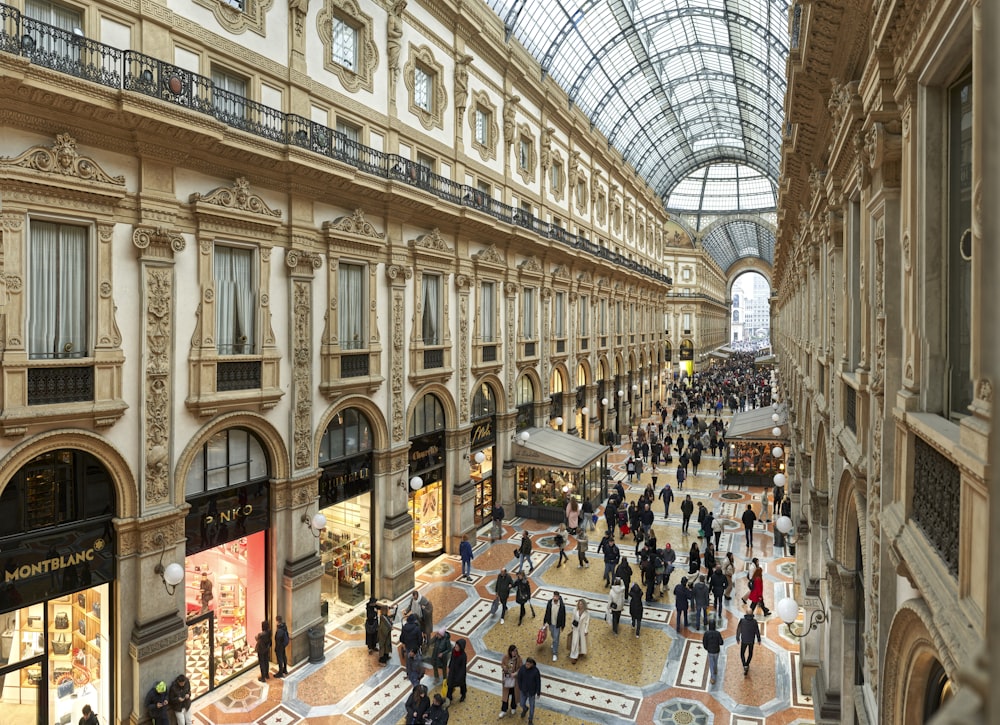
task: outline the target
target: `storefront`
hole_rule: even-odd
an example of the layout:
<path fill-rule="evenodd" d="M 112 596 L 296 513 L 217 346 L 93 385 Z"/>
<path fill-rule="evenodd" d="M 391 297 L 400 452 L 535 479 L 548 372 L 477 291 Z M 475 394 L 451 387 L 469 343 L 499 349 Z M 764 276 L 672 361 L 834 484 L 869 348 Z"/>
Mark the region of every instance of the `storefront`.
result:
<path fill-rule="evenodd" d="M 784 454 L 787 420 L 784 412 L 768 406 L 736 414 L 727 429 L 722 463 L 723 473 L 722 484 L 726 486 L 754 486 L 769 487 L 773 485 L 774 475 L 785 472 Z M 782 456 L 775 456 L 776 448 L 780 448 Z"/>
<path fill-rule="evenodd" d="M 492 390 L 487 384 L 481 384 L 473 399 L 472 430 L 470 436 L 470 476 L 476 487 L 475 506 L 474 516 L 477 528 L 492 520 L 492 510 L 495 499 L 495 487 L 493 462 L 495 458 L 496 428 L 496 407 Z"/>
<path fill-rule="evenodd" d="M 325 431 L 318 454 L 321 471 L 319 483 L 319 506 L 326 519 L 326 527 L 320 535 L 319 551 L 324 568 L 321 594 L 326 612 L 338 614 L 364 601 L 372 591 L 373 544 L 371 534 L 374 477 L 372 467 L 372 429 L 367 417 L 357 409 L 347 409 L 337 414 Z"/>
<path fill-rule="evenodd" d="M 255 665 L 254 639 L 267 615 L 268 590 L 269 466 L 262 445 L 252 432 L 236 428 L 215 434 L 192 465 L 186 481 L 187 500 L 191 507 L 186 519 L 185 601 L 188 627 L 186 651 L 187 672 L 194 697 L 201 696 Z"/>
<path fill-rule="evenodd" d="M 413 523 L 413 553 L 418 556 L 432 556 L 443 552 L 445 524 L 444 518 L 446 467 L 445 415 L 443 407 L 439 399 L 433 394 L 427 394 L 416 403 L 410 425 L 409 478 L 409 508 Z"/>
<path fill-rule="evenodd" d="M 541 521 L 557 523 L 564 520 L 566 506 L 571 496 L 579 503 L 589 501 L 596 505 L 607 496 L 606 483 L 603 475 L 608 447 L 548 428 L 530 428 L 526 439 L 519 437 L 512 447 L 512 461 L 515 465 L 515 478 L 517 490 L 516 515 Z"/>
<path fill-rule="evenodd" d="M 97 459 L 84 452 L 65 449 L 42 454 L 20 469 L 4 487 L 0 500 L 0 549 L 3 553 L 3 570 L 0 582 L 0 706 L 5 724 L 77 723 L 86 704 L 110 720 L 114 670 L 112 638 L 114 612 L 112 590 L 116 567 L 113 519 L 117 508 L 111 475 Z"/>

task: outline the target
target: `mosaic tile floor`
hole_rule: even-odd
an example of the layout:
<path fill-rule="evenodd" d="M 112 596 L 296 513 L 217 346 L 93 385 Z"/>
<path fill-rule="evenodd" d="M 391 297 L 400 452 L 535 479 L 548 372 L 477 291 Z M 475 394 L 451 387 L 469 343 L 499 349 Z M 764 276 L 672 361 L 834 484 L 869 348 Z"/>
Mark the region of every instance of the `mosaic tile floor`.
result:
<path fill-rule="evenodd" d="M 740 598 L 746 591 L 746 570 L 753 555 L 759 557 L 765 567 L 766 601 L 770 606 L 792 590 L 795 567 L 792 558 L 775 558 L 771 527 L 760 524 L 754 530 L 754 549 L 746 549 L 739 514 L 759 491 L 719 488 L 718 457 L 704 456 L 699 475 L 688 477 L 682 492 L 704 502 L 727 522 L 719 552 L 734 551 L 738 573 L 734 594 L 718 618 L 725 640 L 716 684 L 710 684 L 707 659 L 698 630 L 676 629 L 671 595 L 646 606 L 639 639 L 635 637 L 626 611 L 617 636 L 606 619 L 607 592 L 602 579 L 603 563 L 596 551 L 600 536 L 590 535 L 590 568 L 578 569 L 574 541 L 567 546 L 570 562 L 558 568 L 551 526 L 519 519 L 506 521 L 503 540 L 490 545 L 488 528 L 479 533 L 471 582 L 458 582 L 458 557 L 443 555 L 418 571 L 416 586 L 435 603 L 435 626 L 445 624 L 453 636 L 468 639 L 468 696 L 451 707 L 450 725 L 481 725 L 496 720 L 500 709 L 500 658 L 510 644 L 515 644 L 523 657 L 535 656 L 543 677 L 543 693 L 536 703 L 535 722 L 542 725 L 653 723 L 657 725 L 780 725 L 813 722 L 812 699 L 800 691 L 798 643 L 775 618 L 758 618 L 764 640 L 755 652 L 749 675 L 743 676 L 734 626 L 743 612 Z M 387 667 L 380 667 L 376 655 L 368 655 L 356 616 L 328 629 L 324 663 L 298 665 L 285 680 L 269 680 L 266 687 L 256 684 L 256 670 L 195 703 L 195 720 L 204 725 L 239 723 L 259 725 L 394 725 L 405 722 L 404 702 L 411 688 L 395 654 Z M 535 543 L 532 580 L 536 618 L 528 611 L 523 625 L 518 625 L 519 607 L 511 601 L 504 623 L 490 613 L 493 586 L 499 567 L 515 568 L 513 549 L 522 530 L 531 531 Z M 585 598 L 592 616 L 588 652 L 574 664 L 570 660 L 568 635 L 564 633 L 557 662 L 551 660 L 551 640 L 540 646 L 534 641 L 547 603 L 558 589 L 569 607 Z M 659 542 L 670 541 L 684 564 L 695 533 L 681 534 L 679 505 L 676 500 L 667 519 L 657 501 L 655 528 Z M 650 470 L 626 488 L 628 500 L 636 499 L 651 478 Z M 627 449 L 621 446 L 608 461 L 622 480 Z M 634 579 L 640 577 L 631 536 L 619 544 L 632 563 Z M 658 469 L 658 487 L 673 476 L 675 465 Z M 433 692 L 441 688 L 428 667 L 422 682 Z"/>

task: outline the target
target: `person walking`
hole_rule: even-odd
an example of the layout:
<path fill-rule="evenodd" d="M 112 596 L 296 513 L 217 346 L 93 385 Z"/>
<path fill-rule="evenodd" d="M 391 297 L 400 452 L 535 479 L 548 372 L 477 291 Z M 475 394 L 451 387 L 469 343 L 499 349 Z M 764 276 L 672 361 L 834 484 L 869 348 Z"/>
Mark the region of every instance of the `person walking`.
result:
<path fill-rule="evenodd" d="M 400 633 L 400 643 L 402 663 L 406 671 L 407 679 L 414 685 L 418 685 L 423 675 L 423 634 L 417 614 L 410 612 L 407 616 Z"/>
<path fill-rule="evenodd" d="M 655 516 L 649 503 L 645 503 L 640 518 L 642 530 L 642 538 L 647 538 L 651 531 Z"/>
<path fill-rule="evenodd" d="M 629 593 L 629 606 L 631 621 L 636 638 L 640 637 L 641 624 L 643 617 L 643 592 L 638 583 L 633 583 Z"/>
<path fill-rule="evenodd" d="M 282 678 L 288 674 L 288 667 L 286 649 L 290 642 L 290 639 L 286 623 L 281 615 L 277 615 L 275 619 L 277 623 L 274 638 L 274 643 L 276 662 L 279 670 L 275 673 L 275 677 Z"/>
<path fill-rule="evenodd" d="M 606 588 L 610 588 L 614 571 L 620 559 L 620 550 L 613 538 L 606 540 L 603 546 L 604 564 L 604 572 L 603 577 Z"/>
<path fill-rule="evenodd" d="M 170 710 L 166 681 L 159 681 L 151 688 L 146 697 L 145 702 L 145 707 L 153 725 L 169 725 L 169 718 L 168 714 Z"/>
<path fill-rule="evenodd" d="M 756 608 L 760 608 L 763 612 L 764 616 L 770 616 L 770 611 L 763 602 L 763 591 L 764 587 L 763 576 L 763 571 L 760 566 L 754 570 L 750 580 L 750 590 L 748 594 L 750 605 L 749 611 L 752 613 Z"/>
<path fill-rule="evenodd" d="M 473 547 L 467 535 L 463 535 L 462 540 L 460 544 L 459 551 L 462 569 L 462 578 L 466 581 L 471 581 L 471 564 L 474 557 Z"/>
<path fill-rule="evenodd" d="M 707 611 L 710 603 L 710 590 L 708 586 L 704 575 L 699 575 L 692 588 L 691 593 L 691 601 L 694 607 L 694 629 L 699 632 L 703 621 L 707 621 L 708 617 Z"/>
<path fill-rule="evenodd" d="M 466 647 L 466 640 L 463 638 L 459 638 L 452 652 L 448 671 L 447 680 L 448 694 L 447 696 L 450 706 L 455 689 L 459 689 L 461 693 L 460 702 L 464 702 L 467 695 L 467 669 L 468 657 L 465 651 Z"/>
<path fill-rule="evenodd" d="M 405 704 L 406 712 L 406 725 L 423 725 L 426 721 L 426 715 L 430 708 L 430 701 L 427 695 L 427 688 L 417 682 L 414 686 Z"/>
<path fill-rule="evenodd" d="M 761 508 L 760 520 L 765 524 L 770 522 L 771 505 L 769 500 L 767 487 L 762 490 L 759 501 Z"/>
<path fill-rule="evenodd" d="M 168 696 L 170 708 L 173 712 L 177 725 L 192 725 L 191 704 L 191 687 L 190 682 L 184 674 L 179 674 L 171 684 L 168 691 Z"/>
<path fill-rule="evenodd" d="M 547 603 L 544 617 L 543 624 L 548 625 L 552 641 L 552 661 L 557 661 L 558 657 L 559 642 L 560 634 L 566 623 L 566 614 L 565 605 L 558 591 L 554 591 L 551 600 Z"/>
<path fill-rule="evenodd" d="M 614 573 L 615 578 L 620 579 L 625 588 L 626 592 L 631 586 L 632 570 L 631 565 L 626 556 L 622 556 Z"/>
<path fill-rule="evenodd" d="M 719 517 L 713 517 L 712 524 L 712 534 L 714 537 L 714 542 L 716 550 L 718 550 L 720 544 L 721 536 L 724 530 L 724 522 L 720 515 Z"/>
<path fill-rule="evenodd" d="M 389 616 L 389 610 L 387 606 L 379 607 L 378 635 L 379 662 L 383 665 L 387 664 L 390 659 L 392 631 L 392 621 Z"/>
<path fill-rule="evenodd" d="M 716 563 L 716 556 L 714 547 L 710 539 L 706 544 L 703 556 L 703 565 L 709 574 L 715 569 Z"/>
<path fill-rule="evenodd" d="M 626 588 L 625 584 L 621 578 L 616 577 L 609 592 L 608 605 L 612 621 L 612 632 L 617 635 L 621 616 L 624 607 Z"/>
<path fill-rule="evenodd" d="M 519 563 L 516 571 L 521 572 L 526 561 L 529 566 L 529 573 L 533 573 L 535 566 L 532 560 L 532 555 L 533 545 L 529 533 L 523 530 L 519 550 Z"/>
<path fill-rule="evenodd" d="M 521 717 L 528 715 L 528 725 L 534 725 L 533 720 L 536 699 L 541 696 L 542 688 L 541 676 L 536 663 L 532 657 L 528 657 L 518 672 L 516 682 L 520 695 L 520 703 L 522 708 Z"/>
<path fill-rule="evenodd" d="M 435 682 L 439 681 L 446 677 L 450 660 L 452 645 L 450 635 L 444 626 L 433 633 L 431 638 L 430 655 L 434 678 Z"/>
<path fill-rule="evenodd" d="M 578 560 L 578 568 L 589 567 L 589 561 L 587 557 L 587 550 L 589 543 L 587 529 L 587 524 L 583 527 L 579 528 L 576 536 Z"/>
<path fill-rule="evenodd" d="M 683 490 L 683 484 L 686 479 L 687 473 L 685 468 L 683 464 L 679 462 L 675 472 L 678 490 Z"/>
<path fill-rule="evenodd" d="M 744 525 L 746 538 L 746 545 L 748 549 L 753 549 L 753 527 L 757 519 L 757 517 L 752 508 L 752 505 L 748 503 L 746 509 L 742 515 L 742 521 Z"/>
<path fill-rule="evenodd" d="M 263 621 L 261 631 L 256 635 L 255 651 L 257 655 L 260 673 L 259 682 L 265 682 L 269 677 L 269 661 L 272 645 L 272 636 L 268 623 Z"/>
<path fill-rule="evenodd" d="M 566 526 L 571 534 L 574 534 L 579 527 L 580 511 L 580 507 L 575 498 L 570 497 L 565 510 L 566 516 Z"/>
<path fill-rule="evenodd" d="M 728 582 L 727 578 L 723 571 L 722 566 L 717 564 L 711 572 L 709 578 L 708 584 L 714 600 L 714 606 L 716 617 L 720 617 L 723 607 L 723 601 L 724 595 Z"/>
<path fill-rule="evenodd" d="M 694 503 L 691 498 L 690 494 L 687 494 L 681 504 L 682 522 L 682 533 L 687 535 L 689 527 L 690 520 L 694 510 Z"/>
<path fill-rule="evenodd" d="M 722 571 L 726 578 L 726 587 L 724 593 L 724 598 L 727 600 L 731 600 L 731 595 L 734 587 L 735 565 L 734 556 L 732 552 L 727 552 Z"/>
<path fill-rule="evenodd" d="M 572 664 L 576 664 L 580 656 L 586 656 L 588 649 L 588 643 L 590 616 L 586 600 L 582 598 L 577 600 L 575 611 L 573 616 L 570 640 L 570 660 Z"/>
<path fill-rule="evenodd" d="M 761 633 L 757 622 L 752 612 L 748 611 L 737 625 L 736 640 L 740 645 L 740 655 L 745 677 L 747 676 L 752 659 L 755 644 L 761 642 Z"/>
<path fill-rule="evenodd" d="M 703 636 L 702 643 L 707 655 L 710 678 L 710 684 L 716 684 L 718 669 L 718 661 L 723 643 L 723 638 L 720 632 L 717 631 L 714 617 L 708 620 L 707 630 Z"/>
<path fill-rule="evenodd" d="M 674 495 L 671 487 L 668 482 L 661 490 L 658 497 L 663 501 L 664 509 L 664 520 L 668 520 L 670 504 L 674 499 Z"/>
<path fill-rule="evenodd" d="M 627 479 L 630 485 L 635 474 L 635 461 L 632 455 L 630 455 L 626 462 L 626 469 Z"/>
<path fill-rule="evenodd" d="M 491 617 L 495 615 L 498 607 L 501 607 L 500 623 L 503 624 L 506 614 L 508 601 L 510 592 L 514 585 L 513 580 L 505 567 L 500 569 L 495 585 L 495 591 L 496 595 L 492 604 L 490 612 Z"/>
<path fill-rule="evenodd" d="M 515 644 L 510 644 L 506 653 L 501 661 L 502 695 L 502 702 L 498 720 L 508 715 L 512 718 L 516 713 L 519 700 L 519 691 L 517 685 L 517 675 L 523 665 L 523 661 Z"/>
<path fill-rule="evenodd" d="M 676 621 L 675 624 L 677 633 L 681 631 L 681 620 L 683 619 L 685 629 L 689 626 L 688 611 L 691 592 L 688 587 L 688 581 L 687 577 L 683 577 L 680 581 L 674 588 Z"/>
<path fill-rule="evenodd" d="M 515 591 L 515 601 L 520 605 L 520 616 L 518 622 L 519 627 L 522 623 L 525 615 L 525 604 L 529 607 L 533 619 L 535 617 L 535 611 L 530 601 L 532 594 L 529 580 L 523 572 L 518 572 L 516 581 L 514 585 Z"/>
<path fill-rule="evenodd" d="M 554 539 L 559 552 L 557 567 L 555 568 L 561 568 L 563 561 L 568 561 L 568 557 L 565 552 L 565 548 L 567 541 L 567 529 L 564 524 L 560 524 L 554 536 Z"/>
<path fill-rule="evenodd" d="M 499 502 L 495 502 L 491 514 L 491 521 L 492 525 L 491 530 L 491 543 L 500 540 L 502 537 L 503 523 L 505 512 L 502 506 Z"/>

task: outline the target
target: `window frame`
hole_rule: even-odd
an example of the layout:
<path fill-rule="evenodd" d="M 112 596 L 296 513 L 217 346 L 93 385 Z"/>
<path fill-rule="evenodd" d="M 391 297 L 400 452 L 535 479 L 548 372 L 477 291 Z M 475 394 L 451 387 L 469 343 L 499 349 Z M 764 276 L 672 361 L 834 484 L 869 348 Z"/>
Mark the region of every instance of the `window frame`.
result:
<path fill-rule="evenodd" d="M 258 349 L 260 324 L 259 318 L 260 314 L 259 264 L 258 257 L 259 251 L 251 245 L 235 243 L 225 240 L 217 240 L 213 245 L 213 254 L 212 267 L 216 307 L 216 321 L 215 338 L 218 355 L 223 358 L 256 354 Z M 246 348 L 239 351 L 223 352 L 222 347 L 222 313 L 221 306 L 223 297 L 220 288 L 222 281 L 219 276 L 219 249 L 226 249 L 244 253 L 249 257 L 247 265 L 250 273 L 250 289 L 245 292 L 252 302 L 253 311 L 249 318 L 252 326 L 248 336 L 235 337 L 239 329 L 234 329 L 232 347 L 242 346 Z M 240 297 L 238 289 L 235 296 Z"/>
<path fill-rule="evenodd" d="M 471 145 L 479 154 L 483 161 L 488 161 L 496 159 L 498 142 L 500 132 L 497 117 L 497 106 L 491 102 L 488 92 L 474 90 L 471 94 L 472 98 L 471 103 L 472 111 L 469 115 L 468 122 L 470 130 Z M 483 128 L 486 137 L 480 138 L 477 114 L 483 114 Z"/>
<path fill-rule="evenodd" d="M 372 17 L 362 11 L 356 0 L 325 0 L 317 18 L 317 29 L 323 48 L 324 68 L 338 79 L 345 90 L 353 93 L 361 91 L 374 92 L 374 72 L 378 65 L 379 55 L 374 39 L 374 23 Z M 335 59 L 335 22 L 340 22 L 354 29 L 356 41 L 354 67 L 350 69 Z"/>
<path fill-rule="evenodd" d="M 423 127 L 428 130 L 444 128 L 444 114 L 448 106 L 448 95 L 444 83 L 444 67 L 436 61 L 432 49 L 427 45 L 415 46 L 411 42 L 409 56 L 404 68 L 404 79 L 408 92 L 408 109 L 420 122 Z M 417 70 L 426 78 L 426 105 L 418 104 L 418 82 Z"/>

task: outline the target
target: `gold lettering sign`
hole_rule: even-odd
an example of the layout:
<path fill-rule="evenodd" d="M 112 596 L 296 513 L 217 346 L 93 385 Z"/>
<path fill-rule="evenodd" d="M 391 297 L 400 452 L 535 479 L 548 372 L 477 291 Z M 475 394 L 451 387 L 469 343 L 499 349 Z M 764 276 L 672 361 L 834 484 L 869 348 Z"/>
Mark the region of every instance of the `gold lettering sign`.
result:
<path fill-rule="evenodd" d="M 227 510 L 219 512 L 214 516 L 210 514 L 205 515 L 204 522 L 207 525 L 211 525 L 217 521 L 221 523 L 227 523 L 240 518 L 250 516 L 253 512 L 253 507 L 250 503 L 241 506 L 237 506 Z"/>
<path fill-rule="evenodd" d="M 5 575 L 5 582 L 17 581 L 52 573 L 66 567 L 75 566 L 82 563 L 95 561 L 95 549 L 99 550 L 103 548 L 103 540 L 97 540 L 91 548 L 71 554 L 43 559 L 34 563 L 23 565 L 11 571 L 7 571 Z"/>
<path fill-rule="evenodd" d="M 474 447 L 479 443 L 493 439 L 493 420 L 489 419 L 481 422 L 474 425 L 470 437 L 470 445 Z"/>

